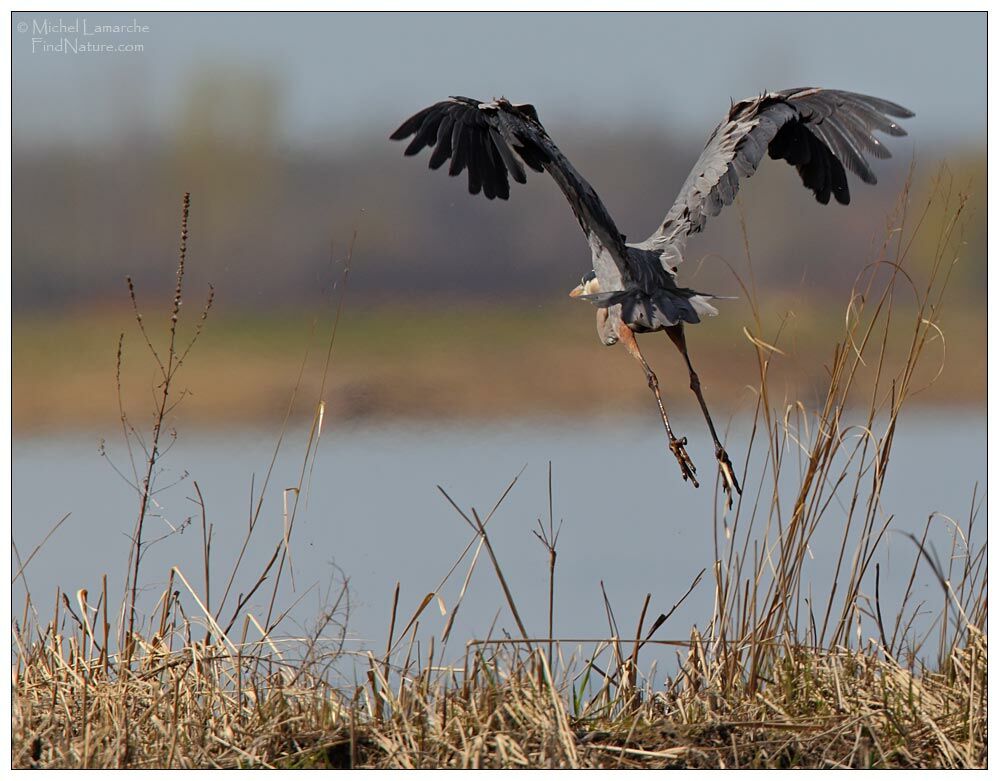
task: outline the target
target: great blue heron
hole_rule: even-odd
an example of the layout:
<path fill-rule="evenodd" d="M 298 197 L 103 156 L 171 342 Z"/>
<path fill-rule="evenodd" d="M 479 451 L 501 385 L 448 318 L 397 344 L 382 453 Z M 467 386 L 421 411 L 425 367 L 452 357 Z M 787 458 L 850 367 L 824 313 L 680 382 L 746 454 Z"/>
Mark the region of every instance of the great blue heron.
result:
<path fill-rule="evenodd" d="M 735 103 L 713 133 L 661 225 L 645 241 L 628 244 L 590 184 L 581 176 L 548 136 L 532 104 L 514 104 L 503 98 L 489 102 L 455 96 L 424 109 L 405 121 L 390 137 L 397 141 L 416 135 L 404 151 L 408 157 L 433 146 L 429 167 L 436 170 L 450 159 L 449 174 L 455 177 L 467 168 L 469 193 L 507 200 L 510 192 L 508 175 L 521 184 L 527 181 L 523 164 L 539 172 L 549 172 L 564 193 L 591 247 L 593 268 L 570 294 L 597 305 L 597 332 L 604 346 L 621 342 L 641 364 L 657 402 L 671 450 L 679 464 L 683 478 L 697 486 L 696 470 L 685 448 L 688 439 L 675 437 L 660 393 L 658 380 L 639 350 L 634 334 L 664 330 L 686 361 L 691 385 L 709 428 L 729 506 L 733 490 L 742 493 L 731 462 L 718 437 L 686 347 L 683 323 L 698 323 L 701 316 L 718 314 L 710 301 L 718 297 L 676 285 L 676 275 L 688 236 L 702 230 L 706 220 L 734 200 L 741 178 L 753 175 L 765 152 L 796 167 L 804 184 L 823 205 L 833 196 L 840 204 L 849 204 L 850 196 L 844 166 L 869 185 L 877 181 L 864 155 L 887 159 L 890 154 L 873 132 L 902 137 L 906 132 L 888 117 L 907 118 L 914 114 L 896 103 L 860 94 L 816 88 L 801 88 L 767 93 Z"/>

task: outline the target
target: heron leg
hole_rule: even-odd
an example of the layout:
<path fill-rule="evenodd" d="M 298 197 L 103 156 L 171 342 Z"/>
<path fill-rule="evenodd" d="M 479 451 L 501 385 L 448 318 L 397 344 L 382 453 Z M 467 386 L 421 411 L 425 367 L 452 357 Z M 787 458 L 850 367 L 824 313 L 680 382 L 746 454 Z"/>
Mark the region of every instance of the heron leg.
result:
<path fill-rule="evenodd" d="M 723 487 L 727 496 L 727 507 L 732 508 L 732 490 L 741 495 L 742 491 L 727 453 L 721 443 L 718 436 L 701 389 L 699 378 L 692 365 L 686 345 L 682 322 L 665 329 L 667 335 L 683 356 L 689 372 L 690 380 L 690 387 L 696 396 L 709 429 L 715 446 L 715 454 L 718 461 Z"/>
<path fill-rule="evenodd" d="M 619 340 L 626 348 L 631 356 L 640 362 L 646 375 L 648 385 L 655 395 L 665 429 L 669 439 L 669 447 L 679 464 L 684 480 L 690 480 L 696 488 L 700 486 L 695 476 L 696 469 L 685 449 L 687 441 L 686 437 L 679 439 L 675 436 L 670 423 L 662 400 L 657 377 L 640 352 L 634 333 L 626 324 L 621 323 L 618 329 Z"/>

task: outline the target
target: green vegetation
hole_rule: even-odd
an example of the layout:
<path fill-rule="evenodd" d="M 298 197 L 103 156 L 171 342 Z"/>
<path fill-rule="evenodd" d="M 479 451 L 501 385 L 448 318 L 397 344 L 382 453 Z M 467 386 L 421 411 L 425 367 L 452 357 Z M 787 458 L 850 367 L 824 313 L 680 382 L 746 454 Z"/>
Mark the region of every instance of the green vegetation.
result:
<path fill-rule="evenodd" d="M 963 200 L 940 182 L 934 194 L 949 214 L 932 237 L 939 249 L 927 266 L 909 266 L 909 237 L 927 229 L 918 204 L 894 216 L 884 245 L 835 323 L 836 344 L 814 357 L 799 346 L 800 362 L 824 365 L 823 387 L 812 404 L 784 396 L 775 371 L 788 344 L 786 324 L 764 321 L 750 285 L 746 289 L 748 360 L 755 374 L 752 448 L 767 454 L 761 474 L 740 475 L 746 489 L 731 515 L 715 518 L 714 612 L 682 642 L 655 636 L 667 616 L 646 619 L 647 600 L 636 628 L 619 627 L 607 600 L 608 633 L 594 640 L 528 637 L 517 612 L 517 583 L 508 583 L 488 538 L 488 517 L 456 507 L 473 537 L 439 587 L 401 614 L 399 590 L 389 610 L 386 648 L 352 658 L 367 678 L 354 688 L 334 686 L 330 666 L 351 656 L 342 645 L 343 590 L 309 637 L 285 635 L 274 595 L 266 618 L 246 611 L 248 594 L 276 594 L 293 534 L 299 492 L 292 491 L 282 533 L 263 542 L 254 517 L 242 545 L 266 545 L 274 553 L 246 593 L 219 592 L 227 574 L 213 571 L 210 520 L 201 515 L 204 591 L 175 566 L 156 610 L 133 621 L 147 492 L 140 491 L 130 582 L 117 598 L 105 585 L 94 602 L 85 591 L 60 599 L 50 620 L 31 595 L 13 628 L 12 747 L 14 767 L 498 767 L 981 768 L 987 759 L 987 554 L 976 542 L 977 498 L 942 564 L 923 539 L 912 539 L 912 571 L 931 571 L 940 591 L 928 598 L 909 589 L 898 605 L 881 604 L 878 561 L 891 520 L 881 516 L 878 505 L 901 409 L 936 373 L 943 294 L 959 252 Z M 478 566 L 495 573 L 514 634 L 470 640 L 461 654 L 449 653 L 448 638 L 420 635 L 420 617 L 426 609 L 461 610 L 461 599 L 446 607 L 437 601 L 443 585 Z M 347 357 L 394 350 L 372 325 L 371 349 L 350 348 L 350 317 L 323 331 L 315 396 L 295 371 L 289 383 L 321 419 L 328 378 L 351 374 Z M 159 372 L 157 405 L 148 442 L 161 430 L 180 368 L 193 373 L 196 351 L 183 361 L 190 328 L 146 344 L 140 335 L 125 360 L 154 349 Z M 642 666 L 642 650 L 655 643 L 676 646 L 677 664 L 660 688 Z M 839 550 L 811 550 L 814 530 L 831 522 L 844 530 Z M 557 597 L 558 572 L 553 518 L 539 532 L 551 551 L 549 575 Z M 808 584 L 813 556 L 835 565 L 831 582 Z M 474 351 L 472 334 L 448 332 L 448 351 Z M 499 343 L 535 332 L 519 320 L 492 343 Z M 242 325 L 226 338 L 257 344 L 251 326 Z M 312 427 L 298 489 L 306 478 L 318 425 Z M 152 474 L 159 453 L 154 445 L 137 471 Z M 914 618 L 925 609 L 939 614 L 926 630 Z M 338 354 L 332 372 L 327 358 L 335 340 Z M 197 348 L 212 351 L 208 328 Z M 181 273 L 171 313 L 179 313 Z M 928 511 L 927 532 L 939 521 Z"/>

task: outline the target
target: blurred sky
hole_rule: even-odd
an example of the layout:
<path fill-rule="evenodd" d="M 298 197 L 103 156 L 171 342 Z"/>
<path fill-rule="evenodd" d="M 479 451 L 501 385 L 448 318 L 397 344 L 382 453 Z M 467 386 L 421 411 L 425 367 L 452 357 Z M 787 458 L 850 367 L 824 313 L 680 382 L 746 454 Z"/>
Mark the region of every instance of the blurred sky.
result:
<path fill-rule="evenodd" d="M 986 110 L 986 17 L 985 13 L 604 14 L 329 14 L 71 13 L 13 13 L 13 145 L 56 144 L 83 145 L 123 133 L 170 134 L 182 98 L 204 69 L 225 67 L 276 81 L 282 98 L 278 132 L 285 143 L 307 146 L 346 143 L 373 126 L 387 133 L 414 110 L 452 93 L 484 98 L 500 95 L 537 104 L 543 120 L 612 127 L 621 123 L 661 125 L 706 135 L 732 99 L 739 99 L 766 89 L 816 85 L 848 89 L 889 98 L 916 111 L 917 119 L 906 125 L 923 140 L 984 146 Z M 79 54 L 37 51 L 41 43 L 58 44 L 63 37 L 86 43 L 141 43 L 144 51 Z M 83 36 L 83 25 L 126 24 L 134 19 L 149 32 Z M 81 25 L 78 32 L 37 34 L 37 28 L 61 19 L 66 26 Z"/>

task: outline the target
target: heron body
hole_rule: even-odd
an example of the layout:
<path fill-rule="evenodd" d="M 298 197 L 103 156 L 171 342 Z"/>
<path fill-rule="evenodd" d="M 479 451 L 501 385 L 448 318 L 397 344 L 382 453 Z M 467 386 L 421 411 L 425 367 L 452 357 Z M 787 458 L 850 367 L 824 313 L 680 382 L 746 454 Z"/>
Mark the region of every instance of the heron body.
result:
<path fill-rule="evenodd" d="M 697 324 L 702 316 L 718 314 L 711 302 L 716 296 L 679 286 L 676 279 L 688 237 L 703 230 L 707 220 L 735 199 L 741 180 L 754 174 L 765 154 L 795 166 L 803 183 L 820 203 L 850 203 L 847 169 L 869 185 L 877 182 L 866 157 L 883 159 L 891 156 L 875 133 L 904 137 L 905 131 L 892 119 L 914 116 L 909 110 L 886 100 L 849 92 L 814 88 L 800 88 L 767 93 L 735 103 L 711 134 L 701 154 L 659 227 L 644 242 L 628 243 L 590 184 L 584 179 L 552 141 L 531 104 L 514 104 L 504 98 L 486 102 L 457 96 L 425 108 L 405 121 L 391 136 L 394 141 L 413 137 L 405 151 L 407 157 L 431 146 L 430 169 L 438 169 L 447 161 L 451 177 L 467 171 L 469 193 L 507 200 L 510 193 L 510 180 L 526 183 L 526 168 L 549 174 L 562 190 L 586 237 L 592 255 L 592 270 L 570 294 L 597 306 L 597 331 L 603 345 L 623 344 L 642 365 L 649 385 L 655 395 L 672 450 L 685 478 L 697 485 L 694 467 L 685 450 L 686 438 L 678 439 L 672 431 L 656 377 L 639 350 L 634 335 L 664 330 L 687 362 L 691 383 L 713 438 L 723 486 L 731 505 L 732 491 L 741 491 L 730 461 L 717 436 L 686 347 L 684 324 Z"/>
<path fill-rule="evenodd" d="M 620 324 L 624 323 L 635 333 L 647 333 L 665 329 L 683 322 L 698 323 L 702 316 L 714 316 L 719 312 L 709 301 L 720 297 L 677 285 L 675 272 L 664 269 L 658 252 L 626 245 L 628 264 L 646 284 L 634 286 L 623 295 L 613 293 L 609 296 L 602 295 L 602 286 L 596 272 L 585 275 L 579 287 L 570 292 L 571 297 L 578 297 L 598 304 L 598 311 L 606 309 L 607 315 L 598 319 L 598 336 L 603 344 L 611 346 L 617 343 Z"/>

